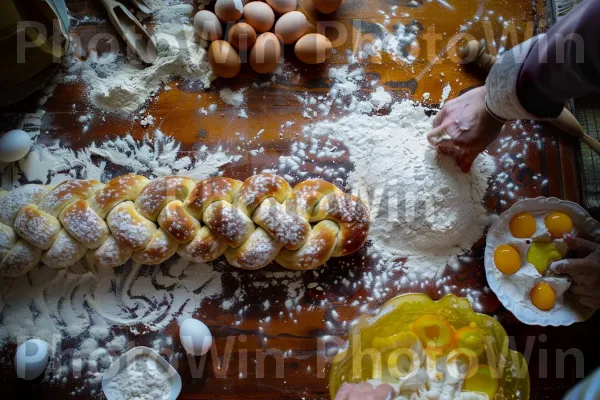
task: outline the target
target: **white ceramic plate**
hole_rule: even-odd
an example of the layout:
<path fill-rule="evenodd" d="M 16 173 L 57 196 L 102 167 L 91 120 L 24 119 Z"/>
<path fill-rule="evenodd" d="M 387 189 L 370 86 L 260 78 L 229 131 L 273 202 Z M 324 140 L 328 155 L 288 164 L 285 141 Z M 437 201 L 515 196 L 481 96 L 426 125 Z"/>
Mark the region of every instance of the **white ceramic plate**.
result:
<path fill-rule="evenodd" d="M 132 349 L 111 364 L 107 371 L 103 374 L 102 385 L 102 389 L 107 399 L 108 400 L 115 400 L 115 397 L 110 395 L 107 389 L 111 381 L 118 373 L 122 369 L 126 367 L 131 363 L 139 356 L 147 356 L 163 367 L 169 374 L 171 378 L 171 388 L 169 400 L 176 400 L 181 391 L 182 385 L 181 377 L 175 369 L 162 357 L 154 350 L 150 348 L 141 346 Z"/>
<path fill-rule="evenodd" d="M 583 321 L 591 317 L 594 311 L 569 300 L 568 296 L 557 296 L 557 304 L 552 310 L 546 311 L 539 310 L 529 302 L 529 292 L 522 294 L 527 300 L 522 302 L 512 296 L 507 289 L 512 279 L 530 279 L 532 287 L 535 279 L 542 278 L 531 264 L 524 265 L 518 272 L 507 277 L 494 266 L 494 250 L 501 244 L 506 244 L 506 234 L 510 235 L 509 225 L 513 216 L 522 212 L 543 212 L 562 211 L 566 213 L 572 218 L 575 229 L 588 236 L 596 242 L 600 241 L 600 223 L 592 218 L 581 206 L 575 203 L 554 198 L 539 197 L 534 199 L 525 199 L 518 202 L 500 216 L 490 229 L 486 238 L 485 261 L 485 267 L 488 284 L 504 306 L 514 314 L 517 319 L 526 324 L 545 326 L 561 326 Z M 523 260 L 528 248 L 527 239 L 519 239 L 513 238 L 509 244 L 518 244 L 514 247 L 520 247 Z M 551 278 L 563 285 L 568 285 L 567 280 L 562 278 Z"/>

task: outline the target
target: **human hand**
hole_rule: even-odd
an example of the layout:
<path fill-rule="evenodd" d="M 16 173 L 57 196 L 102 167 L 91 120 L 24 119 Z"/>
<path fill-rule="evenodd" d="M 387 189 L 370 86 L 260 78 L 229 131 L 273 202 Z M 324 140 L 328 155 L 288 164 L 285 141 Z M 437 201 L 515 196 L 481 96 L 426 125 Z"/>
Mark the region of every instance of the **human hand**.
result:
<path fill-rule="evenodd" d="M 504 124 L 497 120 L 485 109 L 485 87 L 478 87 L 450 101 L 438 112 L 433 122 L 434 129 L 428 133 L 428 141 L 437 148 L 440 153 L 455 157 L 463 172 L 469 172 L 477 155 L 484 151 L 487 146 L 496 139 Z"/>
<path fill-rule="evenodd" d="M 573 282 L 569 290 L 572 295 L 580 304 L 593 309 L 600 309 L 600 244 L 570 235 L 566 235 L 565 240 L 570 249 L 574 251 L 579 258 L 566 259 L 554 262 L 550 266 L 550 270 L 557 274 L 568 274 Z"/>
<path fill-rule="evenodd" d="M 389 384 L 380 384 L 374 387 L 370 382 L 362 382 L 358 384 L 344 383 L 339 390 L 334 400 L 391 400 L 395 394 L 394 390 Z"/>

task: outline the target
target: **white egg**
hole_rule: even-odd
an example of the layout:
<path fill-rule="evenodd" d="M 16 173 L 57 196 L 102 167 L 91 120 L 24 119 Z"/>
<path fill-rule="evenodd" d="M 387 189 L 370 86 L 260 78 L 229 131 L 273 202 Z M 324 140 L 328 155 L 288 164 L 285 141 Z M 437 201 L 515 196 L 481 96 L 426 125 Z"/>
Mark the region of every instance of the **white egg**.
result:
<path fill-rule="evenodd" d="M 7 132 L 0 136 L 0 161 L 7 162 L 11 162 L 19 160 L 27 154 L 31 148 L 32 142 L 28 134 L 22 130 L 16 129 Z"/>
<path fill-rule="evenodd" d="M 17 374 L 18 377 L 27 380 L 32 380 L 40 376 L 44 371 L 48 363 L 49 355 L 48 346 L 45 341 L 38 339 L 30 339 L 18 346 L 15 356 L 14 363 Z"/>
<path fill-rule="evenodd" d="M 204 323 L 198 320 L 192 318 L 188 318 L 181 322 L 179 334 L 181 342 L 187 353 L 197 356 L 202 356 L 208 352 L 212 344 L 212 336 L 210 331 Z"/>

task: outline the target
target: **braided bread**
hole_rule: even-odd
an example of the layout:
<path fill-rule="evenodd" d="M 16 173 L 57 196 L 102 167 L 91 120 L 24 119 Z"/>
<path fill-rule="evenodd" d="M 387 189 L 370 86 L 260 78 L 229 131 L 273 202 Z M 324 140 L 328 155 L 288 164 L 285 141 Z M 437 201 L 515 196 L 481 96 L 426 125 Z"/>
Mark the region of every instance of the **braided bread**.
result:
<path fill-rule="evenodd" d="M 282 177 L 269 174 L 259 174 L 242 181 L 220 177 L 210 178 L 200 181 L 185 177 L 171 176 L 150 180 L 138 175 L 123 175 L 104 184 L 93 180 L 73 180 L 64 182 L 53 188 L 42 185 L 24 185 L 10 192 L 0 192 L 0 275 L 12 277 L 26 273 L 40 261 L 52 268 L 66 268 L 83 259 L 95 267 L 110 268 L 119 266 L 131 259 L 142 264 L 159 264 L 177 253 L 182 257 L 197 262 L 211 261 L 223 255 L 230 264 L 239 268 L 253 270 L 261 268 L 274 261 L 288 269 L 305 270 L 317 268 L 333 257 L 348 255 L 360 249 L 366 240 L 369 227 L 369 213 L 361 200 L 340 190 L 334 185 L 322 180 L 306 180 L 292 189 Z"/>

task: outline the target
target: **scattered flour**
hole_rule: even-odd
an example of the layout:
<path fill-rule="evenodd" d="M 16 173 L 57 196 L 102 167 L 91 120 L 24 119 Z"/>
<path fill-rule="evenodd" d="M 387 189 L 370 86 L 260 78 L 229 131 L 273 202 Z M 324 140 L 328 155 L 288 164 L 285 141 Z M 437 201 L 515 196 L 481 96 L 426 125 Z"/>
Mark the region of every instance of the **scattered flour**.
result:
<path fill-rule="evenodd" d="M 220 174 L 219 168 L 224 165 L 238 161 L 242 156 L 226 154 L 221 146 L 211 151 L 203 144 L 198 149 L 187 153 L 182 152 L 180 142 L 156 129 L 153 134 L 148 134 L 141 140 L 135 140 L 130 134 L 97 144 L 93 143 L 84 149 L 77 151 L 61 146 L 58 141 L 52 145 L 36 144 L 25 158 L 18 162 L 18 170 L 23 181 L 55 185 L 65 180 L 77 178 L 106 181 L 119 174 L 130 173 L 142 174 L 150 177 L 173 175 L 184 175 L 199 179 Z M 110 164 L 112 168 L 106 168 Z"/>
<path fill-rule="evenodd" d="M 307 93 L 297 98 L 304 107 L 302 114 L 304 118 L 313 119 L 320 117 L 327 117 L 333 108 L 347 112 L 353 112 L 359 114 L 367 114 L 385 107 L 392 102 L 392 96 L 381 87 L 376 88 L 374 92 L 369 96 L 365 95 L 361 96 L 359 89 L 365 83 L 366 77 L 365 71 L 361 68 L 350 68 L 347 64 L 338 68 L 329 68 L 328 75 L 331 81 L 331 87 L 329 91 L 326 95 L 312 95 Z"/>
<path fill-rule="evenodd" d="M 432 278 L 437 274 L 441 274 L 447 264 L 455 265 L 457 255 L 469 249 L 480 238 L 490 221 L 482 201 L 488 187 L 488 181 L 495 169 L 495 163 L 489 154 L 482 154 L 477 160 L 470 174 L 463 174 L 452 159 L 437 155 L 435 150 L 427 143 L 426 134 L 431 128 L 431 118 L 425 114 L 425 109 L 409 101 L 404 101 L 393 106 L 389 115 L 368 117 L 354 113 L 335 122 L 324 121 L 305 128 L 304 133 L 309 136 L 334 138 L 346 145 L 354 168 L 347 176 L 348 186 L 370 205 L 371 221 L 370 237 L 376 251 L 385 260 L 400 257 L 406 258 L 406 268 L 420 278 Z"/>
<path fill-rule="evenodd" d="M 359 36 L 355 43 L 353 50 L 347 50 L 347 55 L 348 63 L 350 64 L 376 57 L 381 58 L 383 53 L 389 54 L 393 60 L 402 65 L 408 66 L 413 64 L 415 60 L 415 55 L 418 51 L 418 45 L 417 38 L 421 30 L 418 24 L 411 23 L 406 25 L 399 23 L 394 23 L 391 31 L 386 27 L 390 22 L 388 15 L 395 14 L 394 10 L 390 13 L 384 13 L 380 10 L 385 17 L 384 23 L 373 23 L 369 21 L 359 20 L 354 21 L 353 24 L 357 31 L 365 34 L 364 40 Z"/>
<path fill-rule="evenodd" d="M 154 1 L 156 7 L 162 7 L 153 15 L 156 25 L 153 34 L 157 45 L 158 57 L 154 64 L 146 67 L 133 57 L 128 57 L 112 52 L 100 55 L 92 50 L 84 61 L 73 57 L 64 78 L 65 82 L 82 81 L 87 88 L 87 95 L 92 104 L 104 111 L 120 113 L 124 115 L 130 114 L 140 108 L 152 97 L 159 93 L 161 87 L 175 76 L 198 80 L 206 89 L 214 78 L 207 56 L 206 43 L 195 35 L 191 23 L 195 7 L 178 0 L 165 6 L 164 2 Z"/>
<path fill-rule="evenodd" d="M 231 105 L 235 107 L 239 107 L 243 105 L 245 101 L 245 97 L 244 94 L 245 88 L 238 91 L 233 91 L 229 88 L 223 88 L 219 93 L 221 99 L 227 104 Z"/>
<path fill-rule="evenodd" d="M 458 267 L 458 256 L 471 248 L 491 221 L 482 201 L 489 185 L 488 181 L 495 169 L 495 161 L 486 152 L 478 158 L 470 174 L 463 174 L 453 160 L 437 154 L 427 141 L 426 134 L 431 128 L 432 121 L 424 107 L 410 101 L 392 104 L 390 114 L 382 116 L 376 115 L 368 116 L 356 111 L 336 121 L 323 121 L 304 127 L 303 132 L 309 143 L 301 141 L 292 143 L 292 156 L 281 156 L 277 167 L 266 171 L 277 172 L 293 181 L 318 176 L 344 183 L 370 206 L 371 216 L 370 240 L 373 244 L 370 254 L 382 264 L 392 268 L 401 267 L 413 281 L 442 278 L 447 265 Z M 350 172 L 340 165 L 348 156 L 353 168 Z M 378 88 L 375 94 L 384 92 Z"/>

